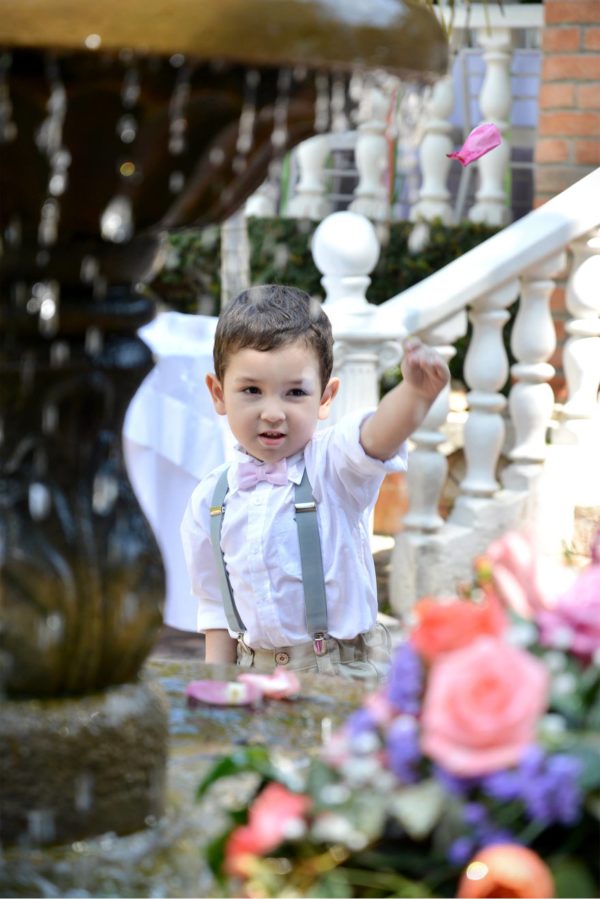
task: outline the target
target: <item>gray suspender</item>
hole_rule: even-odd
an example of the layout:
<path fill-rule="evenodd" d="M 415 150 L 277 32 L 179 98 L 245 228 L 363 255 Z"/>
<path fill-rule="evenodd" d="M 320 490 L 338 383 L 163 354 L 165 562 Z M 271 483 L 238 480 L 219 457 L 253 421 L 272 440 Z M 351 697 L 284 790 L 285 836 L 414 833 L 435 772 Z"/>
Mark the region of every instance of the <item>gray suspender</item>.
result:
<path fill-rule="evenodd" d="M 301 482 L 295 486 L 295 505 L 306 613 L 307 629 L 313 640 L 315 651 L 319 656 L 326 651 L 325 638 L 327 631 L 327 611 L 321 546 L 318 528 L 316 505 L 305 469 Z M 224 502 L 228 489 L 228 469 L 225 469 L 218 479 L 213 495 L 210 511 L 211 519 L 211 537 L 215 562 L 219 578 L 226 616 L 230 630 L 242 634 L 245 628 L 235 603 L 221 548 L 221 533 L 224 510 Z"/>

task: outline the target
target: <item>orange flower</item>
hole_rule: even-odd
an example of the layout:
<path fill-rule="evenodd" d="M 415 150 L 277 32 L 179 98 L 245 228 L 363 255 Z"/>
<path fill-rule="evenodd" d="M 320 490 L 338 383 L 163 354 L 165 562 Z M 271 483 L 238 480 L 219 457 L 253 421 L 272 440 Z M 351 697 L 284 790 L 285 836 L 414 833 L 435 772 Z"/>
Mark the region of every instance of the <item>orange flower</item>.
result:
<path fill-rule="evenodd" d="M 457 896 L 466 899 L 479 899 L 479 897 L 517 897 L 517 899 L 551 899 L 554 895 L 554 884 L 550 869 L 535 852 L 523 846 L 515 844 L 495 844 L 480 851 L 470 862 L 464 872 L 459 883 Z"/>
<path fill-rule="evenodd" d="M 414 612 L 417 622 L 411 633 L 410 642 L 423 658 L 430 662 L 440 655 L 463 647 L 469 644 L 476 638 L 483 635 L 497 636 L 503 633 L 506 625 L 505 616 L 496 598 L 489 594 L 482 603 L 464 599 L 455 599 L 423 598 L 415 605 Z"/>

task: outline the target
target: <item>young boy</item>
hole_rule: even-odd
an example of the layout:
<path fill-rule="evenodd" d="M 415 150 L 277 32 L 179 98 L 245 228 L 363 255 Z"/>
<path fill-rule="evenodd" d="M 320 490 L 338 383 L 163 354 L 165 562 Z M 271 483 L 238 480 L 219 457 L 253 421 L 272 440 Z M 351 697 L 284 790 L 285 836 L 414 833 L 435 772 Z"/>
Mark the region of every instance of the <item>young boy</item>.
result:
<path fill-rule="evenodd" d="M 326 419 L 339 388 L 339 378 L 332 377 L 333 341 L 329 318 L 304 291 L 272 285 L 245 290 L 221 313 L 214 338 L 214 372 L 205 379 L 217 413 L 225 416 L 238 443 L 235 460 L 209 473 L 193 492 L 182 523 L 182 540 L 194 595 L 199 599 L 198 629 L 206 634 L 206 661 L 272 670 L 277 666 L 353 676 L 383 675 L 389 655 L 389 635 L 377 622 L 376 580 L 369 541 L 368 520 L 385 473 L 407 469 L 406 439 L 421 423 L 450 376 L 442 357 L 416 340 L 406 341 L 402 382 L 382 399 L 376 410 L 363 410 L 343 418 L 336 426 L 317 430 L 318 422 Z"/>

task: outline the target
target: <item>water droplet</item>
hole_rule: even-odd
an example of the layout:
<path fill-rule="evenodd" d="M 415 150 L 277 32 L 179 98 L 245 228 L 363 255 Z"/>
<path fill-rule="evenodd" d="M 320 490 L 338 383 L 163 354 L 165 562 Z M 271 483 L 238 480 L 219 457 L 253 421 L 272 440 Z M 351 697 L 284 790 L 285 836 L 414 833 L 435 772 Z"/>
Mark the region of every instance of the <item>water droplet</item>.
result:
<path fill-rule="evenodd" d="M 49 490 L 44 484 L 38 482 L 34 482 L 30 484 L 28 492 L 28 504 L 30 515 L 36 522 L 47 518 L 51 508 L 51 496 Z"/>
<path fill-rule="evenodd" d="M 113 475 L 100 472 L 96 474 L 93 484 L 92 506 L 96 514 L 104 516 L 110 513 L 119 494 L 119 487 L 118 482 Z"/>
<path fill-rule="evenodd" d="M 56 405 L 47 402 L 42 409 L 42 430 L 44 434 L 52 434 L 56 432 L 58 425 L 58 409 Z"/>
<path fill-rule="evenodd" d="M 40 268 L 47 266 L 50 259 L 50 253 L 46 250 L 41 250 L 36 254 L 35 259 L 36 265 Z"/>
<path fill-rule="evenodd" d="M 129 240 L 133 235 L 134 231 L 133 216 L 131 202 L 128 197 L 121 195 L 113 198 L 102 213 L 100 221 L 101 234 L 104 239 L 114 243 L 123 243 Z"/>
<path fill-rule="evenodd" d="M 42 843 L 51 842 L 55 837 L 56 830 L 54 813 L 46 808 L 27 811 L 27 826 L 28 834 L 31 840 L 36 843 Z"/>
<path fill-rule="evenodd" d="M 93 256 L 87 255 L 82 258 L 80 270 L 80 278 L 85 283 L 92 283 L 94 279 L 98 274 L 99 266 L 97 259 Z"/>
<path fill-rule="evenodd" d="M 67 178 L 65 174 L 61 172 L 53 174 L 50 178 L 48 188 L 50 194 L 55 197 L 60 196 L 65 192 L 67 184 Z"/>
<path fill-rule="evenodd" d="M 75 797 L 74 798 L 74 804 L 76 809 L 81 812 L 91 811 L 94 803 L 94 790 L 95 780 L 94 775 L 90 772 L 83 772 L 76 780 L 74 786 Z"/>
<path fill-rule="evenodd" d="M 135 106 L 139 98 L 141 91 L 138 72 L 135 68 L 129 68 L 125 74 L 123 84 L 121 95 L 122 102 L 125 109 L 130 109 Z"/>
<path fill-rule="evenodd" d="M 22 228 L 20 219 L 16 216 L 12 216 L 5 229 L 4 234 L 7 245 L 14 247 L 20 247 L 22 236 Z"/>
<path fill-rule="evenodd" d="M 60 367 L 68 361 L 70 357 L 70 348 L 68 343 L 64 341 L 54 341 L 50 346 L 50 365 L 53 367 Z"/>
<path fill-rule="evenodd" d="M 48 615 L 44 619 L 39 622 L 38 627 L 37 643 L 39 648 L 43 650 L 60 643 L 64 634 L 65 626 L 64 617 L 59 613 L 55 612 Z"/>
<path fill-rule="evenodd" d="M 44 246 L 48 246 L 54 244 L 57 238 L 60 213 L 60 208 L 57 200 L 50 198 L 45 201 L 41 210 L 41 218 L 38 230 L 38 241 Z"/>
<path fill-rule="evenodd" d="M 124 597 L 121 616 L 124 622 L 128 622 L 134 620 L 137 614 L 140 605 L 138 596 L 136 594 L 128 592 Z"/>
<path fill-rule="evenodd" d="M 86 330 L 85 339 L 85 350 L 88 355 L 97 355 L 103 350 L 103 339 L 102 332 L 97 328 L 91 327 Z"/>
<path fill-rule="evenodd" d="M 213 147 L 209 153 L 209 161 L 211 165 L 217 166 L 221 166 L 225 159 L 225 153 L 222 148 L 218 147 Z"/>
<path fill-rule="evenodd" d="M 179 193 L 183 189 L 185 182 L 185 177 L 183 173 L 179 171 L 175 171 L 170 174 L 169 179 L 169 190 L 173 193 Z"/>
<path fill-rule="evenodd" d="M 315 80 L 316 95 L 315 104 L 315 112 L 314 129 L 318 134 L 327 131 L 329 126 L 329 114 L 330 110 L 329 95 L 329 79 L 327 75 L 323 73 L 315 73 Z"/>
<path fill-rule="evenodd" d="M 177 68 L 181 68 L 185 64 L 186 58 L 184 54 L 180 53 L 175 53 L 170 57 L 169 61 L 172 67 Z"/>
<path fill-rule="evenodd" d="M 101 35 L 94 33 L 87 35 L 84 41 L 84 44 L 87 49 L 94 50 L 98 49 L 101 45 L 102 41 Z"/>
<path fill-rule="evenodd" d="M 137 123 L 135 117 L 129 114 L 120 117 L 116 127 L 117 133 L 122 142 L 128 144 L 132 143 L 135 139 L 137 135 Z"/>
<path fill-rule="evenodd" d="M 134 162 L 130 160 L 126 160 L 119 165 L 119 172 L 122 177 L 126 178 L 130 178 L 135 175 L 137 170 Z"/>

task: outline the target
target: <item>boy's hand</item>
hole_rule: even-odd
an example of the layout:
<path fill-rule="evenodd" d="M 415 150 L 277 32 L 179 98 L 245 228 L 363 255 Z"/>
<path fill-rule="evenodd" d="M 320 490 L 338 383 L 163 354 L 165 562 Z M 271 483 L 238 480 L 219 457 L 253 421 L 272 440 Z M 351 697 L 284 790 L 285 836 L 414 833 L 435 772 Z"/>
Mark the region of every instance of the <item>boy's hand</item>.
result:
<path fill-rule="evenodd" d="M 404 344 L 404 357 L 401 368 L 404 379 L 418 394 L 432 403 L 450 379 L 450 372 L 445 362 L 436 350 L 426 346 L 417 337 L 409 337 Z"/>

